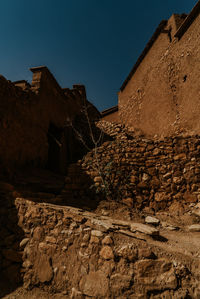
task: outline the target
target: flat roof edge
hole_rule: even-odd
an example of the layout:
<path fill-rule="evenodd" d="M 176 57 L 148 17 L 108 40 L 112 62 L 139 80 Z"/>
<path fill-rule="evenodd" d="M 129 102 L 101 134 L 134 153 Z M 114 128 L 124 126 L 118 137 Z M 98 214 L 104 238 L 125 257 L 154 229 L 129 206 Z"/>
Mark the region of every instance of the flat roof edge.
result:
<path fill-rule="evenodd" d="M 180 39 L 190 26 L 194 21 L 199 14 L 200 12 L 200 0 L 199 0 L 190 13 L 186 18 L 182 24 L 181 25 L 176 32 L 174 36 Z"/>
<path fill-rule="evenodd" d="M 120 89 L 122 92 L 126 86 L 141 63 L 149 51 L 160 34 L 163 29 L 167 24 L 167 20 L 162 20 L 164 21 L 161 21 L 151 38 L 146 45 L 142 53 L 137 60 L 131 71 L 128 76 L 125 80 Z"/>
<path fill-rule="evenodd" d="M 106 116 L 110 114 L 118 111 L 118 105 L 114 106 L 105 110 L 102 111 L 101 114 L 102 117 Z"/>

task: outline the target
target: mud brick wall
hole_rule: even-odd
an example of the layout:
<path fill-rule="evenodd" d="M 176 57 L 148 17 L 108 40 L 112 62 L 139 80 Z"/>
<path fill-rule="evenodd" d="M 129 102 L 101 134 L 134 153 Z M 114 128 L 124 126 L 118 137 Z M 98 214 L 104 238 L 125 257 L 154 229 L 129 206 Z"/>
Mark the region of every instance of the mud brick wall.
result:
<path fill-rule="evenodd" d="M 187 204 L 195 202 L 200 199 L 200 137 L 196 136 L 184 138 L 182 137 L 166 138 L 161 140 L 155 140 L 145 139 L 141 137 L 136 138 L 123 133 L 120 139 L 105 143 L 100 147 L 87 154 L 84 159 L 80 163 L 88 175 L 92 179 L 96 189 L 100 191 L 104 190 L 108 198 L 110 197 L 114 200 L 128 202 L 134 207 L 141 209 L 147 207 L 155 211 L 168 209 L 172 204 L 177 205 Z"/>
<path fill-rule="evenodd" d="M 200 5 L 198 2 L 195 14 L 196 18 L 192 17 L 190 26 L 179 39 L 174 36 L 181 22 L 177 22 L 177 15 L 172 15 L 151 46 L 144 57 L 139 63 L 132 75 L 129 76 L 125 86 L 122 87 L 118 95 L 119 103 L 119 119 L 125 124 L 141 130 L 147 135 L 152 136 L 156 134 L 163 136 L 170 136 L 182 132 L 186 132 L 191 135 L 200 133 L 199 113 L 200 113 L 199 99 L 200 95 L 199 79 L 200 49 L 199 45 L 200 29 Z M 169 31 L 171 35 L 171 41 L 169 37 Z"/>
<path fill-rule="evenodd" d="M 74 127 L 78 130 L 83 127 L 75 120 L 85 117 L 82 110 L 85 103 L 88 107 L 90 119 L 92 115 L 95 119 L 101 116 L 95 107 L 87 101 L 86 96 L 85 87 L 81 85 L 76 85 L 71 89 L 62 89 L 58 84 L 54 77 L 46 67 L 39 67 L 37 68 L 32 68 L 33 78 L 31 85 L 17 82 L 13 83 L 0 76 L 0 162 L 2 173 L 4 169 L 9 175 L 13 175 L 14 171 L 21 167 L 48 167 L 56 171 L 64 173 L 69 162 L 83 155 L 84 152 L 69 124 L 75 122 Z M 87 139 L 89 135 L 87 130 L 85 138 Z"/>

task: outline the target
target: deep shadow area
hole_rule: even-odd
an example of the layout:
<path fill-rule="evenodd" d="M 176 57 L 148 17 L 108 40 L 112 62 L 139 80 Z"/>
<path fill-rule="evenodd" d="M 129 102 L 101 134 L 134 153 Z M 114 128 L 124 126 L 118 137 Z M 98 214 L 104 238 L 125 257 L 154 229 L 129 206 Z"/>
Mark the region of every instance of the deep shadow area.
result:
<path fill-rule="evenodd" d="M 17 210 L 14 203 L 13 189 L 11 185 L 0 180 L 0 235 L 1 235 L 0 242 L 0 299 L 17 288 L 22 282 L 21 269 L 22 259 L 21 250 L 19 245 L 24 236 L 24 233 L 18 224 L 19 218 L 18 220 Z"/>
<path fill-rule="evenodd" d="M 76 164 L 72 164 L 68 166 L 68 171 L 66 176 L 61 175 L 51 171 L 44 169 L 27 169 L 22 171 L 17 174 L 13 183 L 18 194 L 18 196 L 35 202 L 48 203 L 59 205 L 67 206 L 71 206 L 88 210 L 94 210 L 98 205 L 99 201 L 104 199 L 104 194 L 96 194 L 95 189 L 91 187 L 94 183 L 86 172 L 82 170 L 80 166 Z"/>
<path fill-rule="evenodd" d="M 61 149 L 60 151 L 61 145 L 62 129 L 61 129 L 57 127 L 52 123 L 51 122 L 49 127 L 48 134 L 48 156 L 47 169 L 52 170 L 50 171 L 60 172 L 60 164 L 62 163 L 61 158 Z"/>

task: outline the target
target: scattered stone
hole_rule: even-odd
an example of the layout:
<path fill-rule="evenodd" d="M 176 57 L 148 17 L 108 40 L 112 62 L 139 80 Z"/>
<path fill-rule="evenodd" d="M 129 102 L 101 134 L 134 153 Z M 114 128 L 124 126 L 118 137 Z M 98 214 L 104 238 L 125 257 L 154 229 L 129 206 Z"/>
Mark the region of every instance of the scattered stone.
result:
<path fill-rule="evenodd" d="M 133 199 L 131 198 L 124 198 L 123 200 L 122 198 L 122 203 L 126 205 L 131 208 L 133 207 Z"/>
<path fill-rule="evenodd" d="M 96 230 L 92 230 L 91 233 L 92 236 L 101 237 L 103 236 L 103 233 L 100 231 Z"/>
<path fill-rule="evenodd" d="M 195 224 L 188 226 L 188 230 L 191 232 L 200 232 L 200 224 Z"/>
<path fill-rule="evenodd" d="M 27 244 L 29 242 L 29 238 L 24 238 L 20 243 L 20 248 L 24 248 Z"/>
<path fill-rule="evenodd" d="M 137 231 L 145 234 L 153 236 L 154 235 L 159 235 L 159 230 L 155 228 L 145 224 L 137 223 L 131 223 L 131 231 L 133 232 Z"/>
<path fill-rule="evenodd" d="M 147 224 L 158 225 L 160 222 L 160 220 L 156 218 L 151 216 L 147 216 L 145 219 L 145 221 Z"/>

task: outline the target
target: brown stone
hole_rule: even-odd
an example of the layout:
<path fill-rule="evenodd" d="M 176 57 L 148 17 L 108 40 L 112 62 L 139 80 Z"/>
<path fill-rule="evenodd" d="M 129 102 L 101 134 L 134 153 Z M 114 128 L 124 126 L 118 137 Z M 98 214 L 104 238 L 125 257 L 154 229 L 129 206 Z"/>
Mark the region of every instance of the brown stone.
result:
<path fill-rule="evenodd" d="M 48 282 L 52 279 L 53 275 L 53 271 L 51 266 L 50 263 L 50 258 L 45 254 L 40 254 L 35 262 L 34 266 L 34 270 L 36 275 L 41 283 Z"/>
<path fill-rule="evenodd" d="M 155 258 L 155 256 L 151 249 L 147 247 L 143 247 L 145 248 L 139 248 L 138 251 L 138 259 L 151 259 Z"/>
<path fill-rule="evenodd" d="M 156 192 L 154 196 L 155 197 L 155 201 L 159 202 L 162 201 L 166 199 L 166 196 L 164 192 Z"/>
<path fill-rule="evenodd" d="M 135 275 L 134 279 L 135 283 L 141 285 L 147 290 L 154 290 L 175 289 L 177 286 L 177 281 L 175 273 L 173 267 L 172 263 L 167 260 L 161 259 L 157 259 L 159 260 L 142 260 L 135 263 Z"/>
<path fill-rule="evenodd" d="M 105 245 L 109 245 L 113 244 L 113 241 L 111 237 L 109 236 L 104 236 L 106 237 L 102 240 L 102 244 Z"/>
<path fill-rule="evenodd" d="M 117 250 L 116 253 L 119 257 L 123 257 L 124 259 L 128 259 L 129 261 L 134 262 L 136 259 L 137 261 L 138 256 L 137 249 L 136 249 L 130 245 L 128 244 L 129 245 L 124 245 Z"/>
<path fill-rule="evenodd" d="M 131 223 L 131 231 L 133 232 L 137 231 L 148 235 L 159 235 L 159 230 L 149 225 L 144 224 L 140 223 Z"/>
<path fill-rule="evenodd" d="M 94 236 L 91 236 L 90 240 L 90 244 L 99 244 L 99 242 L 100 242 L 98 237 Z"/>
<path fill-rule="evenodd" d="M 44 237 L 44 231 L 42 227 L 36 227 L 34 230 L 33 235 L 33 239 L 39 241 L 41 241 Z"/>
<path fill-rule="evenodd" d="M 186 202 L 194 203 L 197 202 L 197 196 L 196 195 L 189 192 L 185 192 L 183 196 Z"/>
<path fill-rule="evenodd" d="M 150 182 L 152 188 L 159 188 L 159 187 L 161 183 L 159 179 L 155 176 L 153 176 Z"/>
<path fill-rule="evenodd" d="M 130 182 L 134 184 L 137 183 L 138 179 L 137 176 L 131 176 L 130 178 Z"/>
<path fill-rule="evenodd" d="M 185 210 L 183 204 L 180 202 L 176 201 L 174 202 L 169 206 L 169 210 L 170 214 L 175 215 L 179 215 L 183 214 Z"/>
<path fill-rule="evenodd" d="M 100 255 L 103 259 L 108 260 L 113 259 L 114 257 L 113 251 L 111 247 L 109 246 L 105 246 L 101 249 L 100 254 Z"/>
<path fill-rule="evenodd" d="M 175 156 L 174 157 L 175 162 L 177 160 L 183 160 L 184 159 L 185 160 L 186 158 L 186 154 L 185 153 L 181 153 Z"/>
<path fill-rule="evenodd" d="M 109 289 L 108 279 L 107 279 L 105 274 L 100 271 L 96 271 L 98 272 L 91 272 L 87 275 L 82 278 L 79 285 L 82 292 L 85 295 L 96 298 L 105 298 L 108 293 Z"/>
<path fill-rule="evenodd" d="M 133 206 L 133 199 L 131 198 L 124 198 L 123 200 L 122 198 L 122 203 L 132 208 Z"/>

